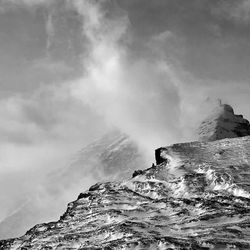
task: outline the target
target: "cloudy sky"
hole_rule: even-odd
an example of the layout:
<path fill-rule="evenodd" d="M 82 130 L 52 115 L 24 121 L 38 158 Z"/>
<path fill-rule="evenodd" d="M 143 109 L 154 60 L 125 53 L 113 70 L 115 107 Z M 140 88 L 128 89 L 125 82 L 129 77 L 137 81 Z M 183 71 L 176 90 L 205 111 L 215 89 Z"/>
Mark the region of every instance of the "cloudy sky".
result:
<path fill-rule="evenodd" d="M 246 118 L 250 118 L 249 100 L 250 96 L 250 0 L 247 0 L 109 0 L 0 0 L 0 135 L 0 177 L 15 173 L 36 173 L 42 169 L 46 172 L 66 164 L 71 155 L 79 149 L 106 132 L 114 126 L 131 135 L 143 147 L 152 149 L 156 147 L 176 142 L 194 139 L 192 131 L 198 122 L 206 113 L 204 102 L 209 99 L 213 102 L 218 98 L 233 105 L 237 113 L 242 113 Z"/>

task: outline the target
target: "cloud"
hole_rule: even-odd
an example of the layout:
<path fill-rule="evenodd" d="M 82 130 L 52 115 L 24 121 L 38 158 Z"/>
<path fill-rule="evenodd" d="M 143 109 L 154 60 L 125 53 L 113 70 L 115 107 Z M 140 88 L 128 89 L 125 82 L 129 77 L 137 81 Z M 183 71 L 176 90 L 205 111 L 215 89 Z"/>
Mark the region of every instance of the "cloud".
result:
<path fill-rule="evenodd" d="M 225 95 L 227 89 L 232 89 L 234 82 L 229 83 L 213 79 L 197 77 L 196 72 L 190 71 L 179 59 L 194 60 L 197 54 L 206 53 L 198 47 L 196 52 L 190 49 L 193 54 L 186 57 L 191 37 L 185 37 L 182 33 L 166 29 L 158 33 L 148 33 L 148 37 L 139 40 L 144 48 L 139 57 L 131 56 L 132 43 L 137 40 L 135 32 L 131 33 L 131 24 L 133 20 L 129 20 L 129 13 L 122 10 L 118 6 L 110 8 L 108 0 L 95 3 L 90 1 L 80 2 L 74 6 L 83 19 L 83 27 L 82 31 L 89 44 L 88 63 L 83 58 L 83 65 L 87 67 L 85 75 L 71 85 L 73 96 L 88 104 L 100 114 L 104 115 L 108 122 L 116 126 L 130 135 L 151 152 L 155 147 L 176 142 L 195 139 L 194 130 L 208 110 L 202 103 L 209 97 L 213 99 L 221 98 L 235 103 L 233 94 L 228 98 L 229 94 Z M 205 26 L 208 32 L 214 33 L 209 26 Z M 159 24 L 151 23 L 153 27 Z M 112 15 L 108 12 L 112 9 Z M 149 30 L 155 30 L 151 26 Z M 200 64 L 205 61 L 201 60 Z"/>
<path fill-rule="evenodd" d="M 178 89 L 174 81 L 171 67 L 165 66 L 163 71 L 159 61 L 147 62 L 139 59 L 134 61 L 129 60 L 126 45 L 130 24 L 127 15 L 118 8 L 111 10 L 116 12 L 110 17 L 106 11 L 105 6 L 101 4 L 94 4 L 90 1 L 78 1 L 76 6 L 83 19 L 83 33 L 87 38 L 90 44 L 89 61 L 86 67 L 86 74 L 80 79 L 72 84 L 72 95 L 87 103 L 101 114 L 105 116 L 107 121 L 133 137 L 144 147 L 150 148 L 150 152 L 162 143 L 170 143 L 175 141 L 177 137 L 179 104 Z"/>
<path fill-rule="evenodd" d="M 86 50 L 80 55 L 83 74 L 72 79 L 62 80 L 55 90 L 61 93 L 62 86 L 66 86 L 70 89 L 71 109 L 65 108 L 64 112 L 60 112 L 60 105 L 64 108 L 65 103 L 50 99 L 44 99 L 33 100 L 29 103 L 18 100 L 15 106 L 23 108 L 15 114 L 32 122 L 17 120 L 17 125 L 7 126 L 3 129 L 5 136 L 17 143 L 28 143 L 36 138 L 46 141 L 51 137 L 65 138 L 63 130 L 68 131 L 73 134 L 78 130 L 72 129 L 80 113 L 78 105 L 72 104 L 81 101 L 81 105 L 90 107 L 91 111 L 83 110 L 87 117 L 95 110 L 100 116 L 105 117 L 105 122 L 113 125 L 126 132 L 133 137 L 142 145 L 149 148 L 152 153 L 155 147 L 191 138 L 192 130 L 201 118 L 199 104 L 209 96 L 213 98 L 220 97 L 217 93 L 229 100 L 236 100 L 232 93 L 228 94 L 225 89 L 231 90 L 235 82 L 233 78 L 228 82 L 222 80 L 230 78 L 229 74 L 237 75 L 232 68 L 236 68 L 233 55 L 228 59 L 232 47 L 237 53 L 238 49 L 237 41 L 230 40 L 227 45 L 221 36 L 225 29 L 216 19 L 211 19 L 209 1 L 202 4 L 192 1 L 193 11 L 189 11 L 190 3 L 181 6 L 187 11 L 185 17 L 171 19 L 171 10 L 181 15 L 180 4 L 167 1 L 161 1 L 156 4 L 150 2 L 146 9 L 139 9 L 135 10 L 141 15 L 133 15 L 133 2 L 127 3 L 130 7 L 124 7 L 120 1 L 66 1 L 54 2 L 53 11 L 48 12 L 48 18 L 44 24 L 48 37 L 45 48 L 50 51 L 53 43 L 57 49 L 62 42 L 70 40 L 70 45 L 75 42 L 69 39 L 77 34 Z M 42 76 L 50 72 L 60 75 L 71 70 L 64 60 L 46 57 L 34 60 L 31 69 L 41 71 Z M 43 2 L 21 1 L 26 6 L 41 4 Z M 54 109 L 45 104 L 51 101 L 59 105 Z M 73 20 L 76 25 L 73 30 L 65 29 L 71 25 Z M 68 56 L 63 46 L 58 52 Z M 74 109 L 78 110 L 76 116 L 68 115 L 70 112 L 74 113 Z M 170 22 L 165 22 L 165 10 L 169 14 L 166 19 Z M 159 13 L 153 12 L 160 7 Z M 239 85 L 245 85 L 243 79 Z M 22 130 L 30 132 L 21 134 Z M 40 104 L 44 109 L 40 110 Z"/>
<path fill-rule="evenodd" d="M 46 5 L 46 6 L 50 5 L 53 1 L 45 0 L 1 0 L 0 3 L 1 4 L 6 6 L 7 7 L 16 7 L 24 6 L 28 7 L 39 6 L 43 5 L 42 6 Z"/>
<path fill-rule="evenodd" d="M 54 75 L 53 79 L 58 78 L 58 76 L 65 75 L 72 75 L 74 71 L 67 63 L 63 61 L 59 61 L 51 60 L 51 59 L 47 57 L 38 60 L 34 60 L 32 63 L 31 67 L 31 71 L 39 71 L 40 74 L 49 74 Z"/>
<path fill-rule="evenodd" d="M 96 115 L 89 107 L 75 100 L 71 97 L 67 86 L 53 86 L 51 87 L 44 87 L 32 94 L 26 94 L 28 96 L 18 95 L 5 98 L 0 101 L 0 115 L 2 121 L 0 125 L 0 154 L 5 156 L 0 159 L 0 172 L 10 172 L 16 170 L 39 168 L 50 169 L 56 161 L 60 160 L 61 164 L 64 162 L 59 159 L 64 159 L 66 164 L 67 158 L 77 150 L 105 131 L 105 123 L 101 117 Z M 88 129 L 88 133 L 81 133 L 84 129 Z"/>
<path fill-rule="evenodd" d="M 113 15 L 109 15 L 109 9 L 103 2 L 98 4 L 88 1 L 78 2 L 77 9 L 83 20 L 83 33 L 87 38 L 90 44 L 88 62 L 85 75 L 76 82 L 72 83 L 72 92 L 74 96 L 87 103 L 101 114 L 105 116 L 107 120 L 132 136 L 142 145 L 148 147 L 152 152 L 155 147 L 176 142 L 195 139 L 194 130 L 208 109 L 200 106 L 209 95 L 213 99 L 219 98 L 218 92 L 224 100 L 230 100 L 224 95 L 226 87 L 230 89 L 234 83 L 230 83 L 207 78 L 199 77 L 183 65 L 180 59 L 194 60 L 197 55 L 206 52 L 197 47 L 197 51 L 189 50 L 194 53 L 186 58 L 192 37 L 185 37 L 182 33 L 162 28 L 159 33 L 152 32 L 148 33 L 148 37 L 139 40 L 144 48 L 139 57 L 131 56 L 131 47 L 136 39 L 137 34 L 131 31 L 131 24 L 133 20 L 129 20 L 129 13 L 122 11 L 119 7 L 112 10 Z M 206 26 L 207 32 L 211 32 L 211 26 Z M 152 23 L 150 29 L 159 24 Z M 199 62 L 204 63 L 205 59 Z"/>
<path fill-rule="evenodd" d="M 238 23 L 248 24 L 250 20 L 250 1 L 248 0 L 230 1 L 232 0 L 227 1 L 223 0 L 225 1 L 220 1 L 218 5 L 217 5 L 215 9 L 214 7 L 212 13 L 222 18 L 232 20 Z"/>
<path fill-rule="evenodd" d="M 58 85 L 51 86 L 43 86 L 32 93 L 18 94 L 0 98 L 0 115 L 1 119 L 0 130 L 0 196 L 2 207 L 0 213 L 0 220 L 19 207 L 24 202 L 31 197 L 38 196 L 40 197 L 35 206 L 40 206 L 40 201 L 43 204 L 49 204 L 52 194 L 46 191 L 46 186 L 43 181 L 50 175 L 66 167 L 70 164 L 73 155 L 80 149 L 107 132 L 108 128 L 103 118 L 97 115 L 91 108 L 76 100 L 72 97 L 67 85 Z M 61 197 L 59 197 L 53 208 L 42 215 L 47 221 L 49 215 L 58 216 L 67 203 L 75 194 L 75 190 L 70 189 L 65 191 Z M 93 181 L 89 175 L 86 184 Z M 39 217 L 35 215 L 35 222 L 39 222 Z"/>

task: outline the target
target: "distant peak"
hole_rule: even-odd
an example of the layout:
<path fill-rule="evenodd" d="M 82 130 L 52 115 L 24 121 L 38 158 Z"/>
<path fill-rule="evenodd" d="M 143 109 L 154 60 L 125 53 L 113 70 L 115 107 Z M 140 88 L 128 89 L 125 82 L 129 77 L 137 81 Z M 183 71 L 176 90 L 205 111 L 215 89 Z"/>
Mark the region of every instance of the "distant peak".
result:
<path fill-rule="evenodd" d="M 200 141 L 213 141 L 226 138 L 230 138 L 241 137 L 250 135 L 250 126 L 249 121 L 243 118 L 243 115 L 236 115 L 232 107 L 228 104 L 222 104 L 221 99 L 218 104 L 212 112 L 212 113 L 208 115 L 206 119 L 202 122 L 198 129 L 198 136 Z"/>
<path fill-rule="evenodd" d="M 232 106 L 231 106 L 227 104 L 220 104 L 219 108 L 220 108 L 226 112 L 228 112 L 234 114 L 234 110 L 233 110 Z"/>

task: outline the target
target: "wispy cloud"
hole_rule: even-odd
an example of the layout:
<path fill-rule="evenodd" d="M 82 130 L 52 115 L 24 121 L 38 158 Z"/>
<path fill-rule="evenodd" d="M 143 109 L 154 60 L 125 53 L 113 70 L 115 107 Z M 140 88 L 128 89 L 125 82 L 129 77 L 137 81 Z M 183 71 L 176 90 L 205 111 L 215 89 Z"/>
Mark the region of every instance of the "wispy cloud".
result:
<path fill-rule="evenodd" d="M 228 0 L 230 1 L 220 1 L 217 6 L 216 5 L 213 9 L 212 13 L 216 14 L 216 15 L 221 17 L 225 19 L 230 19 L 238 23 L 248 24 L 250 21 L 250 1 L 248 0 L 244 0 L 234 1 Z"/>
<path fill-rule="evenodd" d="M 8 7 L 13 6 L 11 7 L 25 6 L 30 7 L 42 5 L 49 5 L 54 2 L 53 1 L 45 0 L 1 0 L 0 2 L 1 4 L 5 4 Z"/>
<path fill-rule="evenodd" d="M 90 1 L 78 1 L 76 7 L 83 19 L 83 35 L 87 37 L 90 45 L 89 60 L 86 69 L 86 74 L 80 79 L 72 84 L 72 92 L 74 96 L 87 103 L 101 114 L 105 116 L 108 122 L 116 126 L 129 134 L 145 147 L 152 149 L 164 141 L 173 142 L 176 138 L 178 123 L 178 113 L 179 103 L 178 90 L 173 80 L 173 76 L 159 66 L 160 62 L 146 62 L 140 59 L 132 61 L 128 60 L 128 52 L 126 46 L 128 41 L 130 23 L 127 16 L 120 8 L 113 9 L 111 19 L 105 5 L 99 4 L 95 4 Z"/>
<path fill-rule="evenodd" d="M 222 72 L 226 68 L 231 69 L 223 54 L 218 60 L 216 45 L 222 46 L 221 35 L 212 40 L 215 32 L 211 32 L 211 24 L 218 28 L 223 34 L 223 28 L 213 20 L 204 21 L 197 12 L 193 13 L 187 12 L 185 21 L 172 19 L 173 27 L 166 24 L 152 22 L 144 27 L 136 26 L 138 22 L 148 22 L 147 18 L 139 21 L 137 16 L 133 18 L 129 9 L 125 10 L 120 7 L 120 3 L 116 4 L 112 1 L 72 1 L 66 0 L 60 2 L 63 6 L 63 13 L 73 10 L 74 15 L 67 19 L 54 18 L 62 12 L 47 11 L 48 17 L 44 23 L 48 38 L 45 46 L 48 51 L 53 42 L 53 37 L 57 36 L 57 24 L 60 23 L 61 34 L 67 31 L 67 24 L 74 19 L 74 24 L 82 24 L 62 37 L 66 40 L 72 37 L 70 32 L 79 35 L 86 50 L 81 57 L 83 75 L 75 75 L 76 80 L 72 79 L 69 81 L 61 80 L 61 84 L 57 84 L 55 92 L 61 93 L 61 89 L 67 86 L 70 90 L 70 103 L 80 102 L 83 107 L 89 106 L 91 110 L 88 114 L 97 112 L 99 116 L 105 117 L 105 122 L 116 126 L 138 140 L 142 145 L 151 149 L 160 145 L 184 140 L 191 135 L 191 131 L 200 118 L 199 104 L 209 96 L 217 98 L 220 92 L 221 97 L 230 96 L 229 101 L 234 99 L 232 90 L 229 95 L 224 89 L 232 89 L 233 84 L 213 79 L 214 73 Z M 16 123 L 21 124 L 20 128 L 6 133 L 24 142 L 34 138 L 33 133 L 39 138 L 44 136 L 44 140 L 48 140 L 48 135 L 58 132 L 63 137 L 63 129 L 67 130 L 75 121 L 72 115 L 63 121 L 70 121 L 65 127 L 54 121 L 58 119 L 56 113 L 61 109 L 58 105 L 51 116 L 49 108 L 45 113 L 36 108 L 40 105 L 46 110 L 46 106 L 40 98 L 37 102 L 30 102 L 25 115 L 33 116 L 33 121 L 24 128 L 29 128 L 29 136 L 20 135 L 23 125 L 21 120 Z M 33 61 L 32 70 L 40 70 L 44 76 L 48 72 L 53 72 L 57 75 L 62 75 L 72 69 L 63 61 L 52 60 L 48 57 Z M 28 6 L 60 3 L 55 1 L 20 1 L 10 1 L 17 4 Z M 186 30 L 186 22 L 193 23 L 193 15 L 202 20 L 196 25 L 190 26 L 192 37 Z M 201 11 L 205 11 L 204 15 L 207 19 L 209 10 L 193 2 L 194 7 Z M 198 35 L 201 30 L 211 41 L 211 45 L 205 42 Z M 138 41 L 142 45 L 138 54 L 133 54 L 139 46 L 134 44 Z M 210 62 L 215 60 L 226 61 L 215 66 Z M 171 8 L 179 13 L 178 5 L 172 3 Z M 152 13 L 151 8 L 156 8 L 152 2 L 146 10 Z M 67 109 L 59 113 L 62 117 L 70 112 Z M 170 2 L 162 2 L 159 6 L 163 9 Z M 198 39 L 201 43 L 194 47 L 193 39 Z M 37 124 L 47 126 L 47 130 L 42 130 Z M 16 106 L 23 107 L 23 103 L 18 100 Z M 161 21 L 161 17 L 164 13 L 158 12 L 157 17 Z M 140 32 L 139 28 L 143 28 L 143 35 L 139 36 Z M 51 98 L 52 103 L 57 103 L 56 99 Z M 211 53 L 205 56 L 207 48 Z M 189 126 L 189 130 L 185 132 L 185 126 Z M 207 73 L 205 78 L 200 71 Z M 188 8 L 188 4 L 184 4 L 184 8 Z M 200 69 L 200 65 L 208 66 Z M 23 111 L 17 116 L 23 116 Z M 72 110 L 76 108 L 74 103 Z M 144 17 L 144 13 L 139 16 Z M 69 44 L 73 44 L 73 39 Z M 60 105 L 65 106 L 60 101 Z"/>
<path fill-rule="evenodd" d="M 11 172 L 15 170 L 38 168 L 51 168 L 56 161 L 63 158 L 67 163 L 67 158 L 79 148 L 92 140 L 95 134 L 101 134 L 105 130 L 101 129 L 100 122 L 105 128 L 105 125 L 101 118 L 94 114 L 89 107 L 83 105 L 72 98 L 67 87 L 56 87 L 44 87 L 32 95 L 28 95 L 29 98 L 19 95 L 9 97 L 1 99 L 0 116 L 3 118 L 0 126 L 0 154 L 5 156 L 0 159 L 0 172 Z M 89 129 L 87 134 L 82 133 L 83 129 Z M 18 155 L 21 156 L 17 162 Z M 47 159 L 46 162 L 42 158 Z M 53 162 L 49 163 L 50 159 Z"/>

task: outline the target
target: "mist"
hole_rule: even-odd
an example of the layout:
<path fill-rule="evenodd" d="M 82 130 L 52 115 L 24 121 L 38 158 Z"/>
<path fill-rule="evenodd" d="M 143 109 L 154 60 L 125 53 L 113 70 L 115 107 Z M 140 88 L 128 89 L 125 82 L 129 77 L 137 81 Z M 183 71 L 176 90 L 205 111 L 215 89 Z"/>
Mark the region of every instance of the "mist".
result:
<path fill-rule="evenodd" d="M 2 0 L 0 6 L 1 51 L 3 55 L 0 61 L 0 113 L 1 117 L 0 132 L 0 173 L 1 201 L 0 220 L 7 216 L 35 190 L 40 194 L 42 204 L 51 195 L 43 186 L 50 174 L 68 166 L 76 152 L 98 138 L 112 130 L 117 129 L 129 135 L 139 146 L 149 164 L 153 162 L 154 148 L 179 142 L 197 140 L 195 129 L 219 98 L 224 102 L 232 105 L 237 113 L 242 113 L 246 118 L 250 118 L 248 102 L 250 96 L 249 73 L 250 58 L 248 46 L 250 37 L 248 33 L 250 6 L 246 0 L 235 3 L 222 1 L 188 1 L 149 1 L 145 7 L 142 0 L 114 1 L 104 0 L 98 1 L 62 0 L 58 1 Z M 52 217 L 64 210 L 63 204 L 74 199 L 79 188 L 75 186 L 70 190 L 64 189 L 64 197 L 60 197 Z M 89 185 L 100 180 L 94 178 L 89 167 L 86 171 L 86 182 L 81 184 L 81 190 L 87 189 Z"/>

